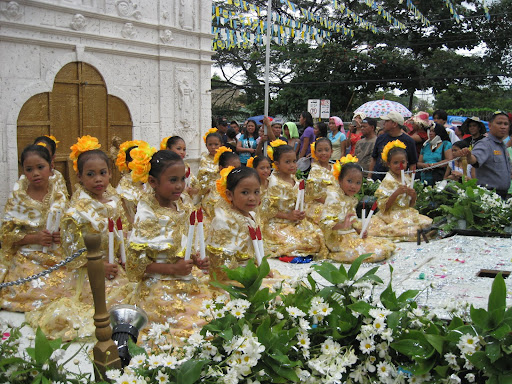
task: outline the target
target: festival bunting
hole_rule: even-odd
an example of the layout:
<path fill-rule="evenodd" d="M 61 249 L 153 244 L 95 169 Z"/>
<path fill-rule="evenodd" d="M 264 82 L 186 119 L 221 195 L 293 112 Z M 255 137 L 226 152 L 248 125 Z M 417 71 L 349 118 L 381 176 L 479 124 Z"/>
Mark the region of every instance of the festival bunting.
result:
<path fill-rule="evenodd" d="M 345 6 L 344 4 L 337 0 L 333 0 L 333 4 L 334 8 L 339 10 L 344 14 L 351 18 L 360 27 L 364 29 L 369 30 L 374 33 L 378 33 L 379 31 L 377 27 L 373 24 L 369 22 L 366 21 L 357 14 Z"/>
<path fill-rule="evenodd" d="M 449 9 L 453 19 L 458 23 L 460 23 L 460 17 L 456 11 L 454 6 L 453 5 L 450 0 L 444 0 L 445 3 L 447 8 Z"/>
<path fill-rule="evenodd" d="M 409 10 L 410 11 L 414 14 L 415 18 L 420 20 L 422 24 L 426 26 L 430 26 L 431 24 L 429 20 L 420 12 L 412 2 L 411 0 L 406 0 L 406 4 Z M 398 1 L 401 3 L 404 1 L 402 0 Z"/>
<path fill-rule="evenodd" d="M 405 24 L 404 24 L 398 20 L 382 7 L 381 5 L 377 4 L 375 0 L 365 0 L 365 4 L 372 9 L 377 11 L 377 13 L 389 23 L 394 26 L 399 28 L 401 30 L 405 30 L 406 28 Z M 338 0 L 332 0 L 335 4 Z"/>

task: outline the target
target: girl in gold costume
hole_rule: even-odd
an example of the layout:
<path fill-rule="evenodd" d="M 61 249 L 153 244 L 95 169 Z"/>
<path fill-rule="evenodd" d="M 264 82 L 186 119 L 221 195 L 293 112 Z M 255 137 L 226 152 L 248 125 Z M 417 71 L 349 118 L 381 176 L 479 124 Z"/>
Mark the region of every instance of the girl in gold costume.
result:
<path fill-rule="evenodd" d="M 378 200 L 378 204 L 379 212 L 373 217 L 377 220 L 372 220 L 368 231 L 371 236 L 379 236 L 404 241 L 416 241 L 417 230 L 427 227 L 432 223 L 432 219 L 419 213 L 414 207 L 417 198 L 415 190 L 409 186 L 411 183 L 411 176 L 404 173 L 403 180 L 402 179 L 401 170 L 407 169 L 407 155 L 404 144 L 397 139 L 387 144 L 384 148 L 382 154 L 382 160 L 388 164 L 389 170 L 381 184 L 375 193 Z"/>
<path fill-rule="evenodd" d="M 328 257 L 336 262 L 350 263 L 363 254 L 369 253 L 373 254 L 364 262 L 374 262 L 383 260 L 390 257 L 395 248 L 394 244 L 386 239 L 379 239 L 372 237 L 368 237 L 365 230 L 362 239 L 359 233 L 361 229 L 355 222 L 356 218 L 356 208 L 358 201 L 355 196 L 361 188 L 363 175 L 361 165 L 354 163 L 358 159 L 349 155 L 337 161 L 333 168 L 334 177 L 339 180 L 338 194 L 327 194 L 320 224 L 324 234 L 326 245 L 330 252 Z"/>
<path fill-rule="evenodd" d="M 227 277 L 220 267 L 225 266 L 233 270 L 250 259 L 254 259 L 256 264 L 256 253 L 250 233 L 249 227 L 257 229 L 261 224 L 255 212 L 260 203 L 260 180 L 257 172 L 250 167 L 227 167 L 221 171 L 221 177 L 217 182 L 217 188 L 222 199 L 215 209 L 215 216 L 211 224 L 211 228 L 206 243 L 206 248 L 210 261 L 210 276 L 215 273 L 217 280 L 225 280 Z"/>
<path fill-rule="evenodd" d="M 73 160 L 73 166 L 78 175 L 80 183 L 75 190 L 68 209 L 61 220 L 61 239 L 64 251 L 70 255 L 84 247 L 84 234 L 99 234 L 101 238 L 101 250 L 104 256 L 105 284 L 107 308 L 115 304 L 129 304 L 134 292 L 135 285 L 129 283 L 120 258 L 124 255 L 122 231 L 114 231 L 118 220 L 123 224 L 124 231 L 129 229 L 120 198 L 110 184 L 110 172 L 109 159 L 105 153 L 101 151 L 97 137 L 83 136 L 71 147 L 72 151 L 69 158 Z M 56 338 L 71 339 L 75 337 L 87 337 L 93 335 L 94 329 L 91 315 L 95 312 L 92 307 L 92 295 L 86 269 L 87 261 L 87 251 L 66 265 L 72 270 L 76 282 L 73 297 L 59 299 L 38 311 L 33 312 L 27 318 L 32 326 L 40 326 L 46 334 Z M 139 147 L 131 150 L 132 162 L 144 155 L 143 148 Z M 113 254 L 110 254 L 109 237 L 109 229 L 113 230 Z"/>
<path fill-rule="evenodd" d="M 121 198 L 124 209 L 129 223 L 132 224 L 135 216 L 137 204 L 144 192 L 144 184 L 139 181 L 135 182 L 132 178 L 129 166 L 132 160 L 132 156 L 130 154 L 132 150 L 142 145 L 149 146 L 146 142 L 138 140 L 133 140 L 124 142 L 121 144 L 116 161 L 116 166 L 123 175 L 116 189 L 116 191 Z"/>
<path fill-rule="evenodd" d="M 333 175 L 332 171 L 332 167 L 329 161 L 332 154 L 332 145 L 330 140 L 326 138 L 321 138 L 311 144 L 311 156 L 314 160 L 312 163 L 310 172 L 306 181 L 306 190 L 305 194 L 306 208 L 306 217 L 315 224 L 318 224 L 324 208 L 324 204 L 328 194 L 338 195 L 338 182 Z"/>
<path fill-rule="evenodd" d="M 297 161 L 294 149 L 281 140 L 274 140 L 267 148 L 269 157 L 273 160 L 276 169 L 269 178 L 269 183 L 267 191 L 262 201 L 261 213 L 264 224 L 263 229 L 263 235 L 266 253 L 273 257 L 288 256 L 324 255 L 326 251 L 321 230 L 306 219 L 305 212 L 295 208 L 299 187 L 299 183 L 295 177 L 295 173 L 297 169 Z"/>
<path fill-rule="evenodd" d="M 179 136 L 171 136 L 162 140 L 160 150 L 166 149 L 170 150 L 178 154 L 184 160 L 186 156 L 186 144 L 184 140 Z M 185 185 L 185 191 L 188 196 L 192 199 L 198 194 L 198 182 L 196 177 L 192 173 L 190 165 L 185 161 L 186 174 Z"/>
<path fill-rule="evenodd" d="M 66 209 L 67 201 L 66 195 L 60 187 L 56 175 L 52 175 L 50 154 L 46 147 L 37 145 L 28 145 L 21 154 L 21 164 L 23 168 L 24 177 L 17 181 L 5 207 L 1 230 L 2 241 L 1 260 L 4 266 L 1 271 L 2 279 L 5 275 L 5 282 L 15 281 L 41 272 L 56 264 L 62 260 L 62 250 L 60 246 L 60 238 L 59 223 L 54 220 Z M 3 288 L 0 292 L 0 302 L 3 309 L 20 312 L 30 312 L 69 292 L 71 276 L 64 267 L 47 275 L 21 285 Z"/>
<path fill-rule="evenodd" d="M 250 158 L 247 162 L 247 166 L 256 170 L 258 174 L 261 184 L 261 193 L 264 194 L 268 187 L 268 179 L 272 171 L 272 167 L 270 159 L 268 157 L 260 156 L 256 156 Z"/>
<path fill-rule="evenodd" d="M 207 153 L 202 153 L 197 176 L 197 186 L 199 190 L 199 196 L 201 199 L 201 204 L 207 215 L 208 215 L 207 207 L 202 203 L 208 201 L 208 195 L 211 193 L 216 193 L 216 188 L 215 183 L 219 176 L 218 163 L 214 162 L 216 152 L 222 145 L 222 136 L 218 133 L 216 128 L 211 128 L 203 137 L 207 149 Z M 213 207 L 211 212 L 213 215 Z"/>
<path fill-rule="evenodd" d="M 186 334 L 194 324 L 201 322 L 196 313 L 208 291 L 206 286 L 191 275 L 193 264 L 202 269 L 208 269 L 208 259 L 201 260 L 195 254 L 188 260 L 184 259 L 189 216 L 193 210 L 192 206 L 185 204 L 181 196 L 185 186 L 185 165 L 180 156 L 172 151 L 160 150 L 150 158 L 149 166 L 143 168 L 150 171 L 148 181 L 154 193 L 148 193 L 140 200 L 132 232 L 129 241 L 129 248 L 127 264 L 127 272 L 131 281 L 137 282 L 137 294 L 134 303 L 146 311 L 150 321 L 159 323 L 172 322 L 177 334 Z"/>

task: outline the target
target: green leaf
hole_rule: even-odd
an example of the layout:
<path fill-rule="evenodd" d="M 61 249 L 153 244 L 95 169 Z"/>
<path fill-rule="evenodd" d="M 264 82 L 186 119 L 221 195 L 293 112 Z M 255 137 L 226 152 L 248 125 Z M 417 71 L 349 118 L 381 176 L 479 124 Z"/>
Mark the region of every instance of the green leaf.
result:
<path fill-rule="evenodd" d="M 128 340 L 128 350 L 131 357 L 136 356 L 141 354 L 147 356 L 147 353 L 145 349 L 137 345 L 133 341 L 130 337 Z"/>
<path fill-rule="evenodd" d="M 481 308 L 476 308 L 472 305 L 470 309 L 470 315 L 472 320 L 475 325 L 485 330 L 489 330 L 489 327 L 488 314 L 486 310 Z"/>
<path fill-rule="evenodd" d="M 443 349 L 444 337 L 438 335 L 432 334 L 425 334 L 425 338 L 436 350 L 439 354 L 443 355 Z"/>
<path fill-rule="evenodd" d="M 353 261 L 350 268 L 348 272 L 348 277 L 351 281 L 352 280 L 354 279 L 363 261 L 368 258 L 372 255 L 370 252 L 366 254 L 361 255 Z"/>
<path fill-rule="evenodd" d="M 360 313 L 366 316 L 369 316 L 369 310 L 373 308 L 370 304 L 367 303 L 362 301 L 361 301 L 356 302 L 356 303 L 348 305 L 348 308 L 355 312 Z"/>
<path fill-rule="evenodd" d="M 388 309 L 392 311 L 396 311 L 399 310 L 398 300 L 397 299 L 395 293 L 392 289 L 391 282 L 391 278 L 390 281 L 387 287 L 381 294 L 380 299 L 383 305 Z"/>
<path fill-rule="evenodd" d="M 422 343 L 417 340 L 411 339 L 404 339 L 393 342 L 390 346 L 397 351 L 409 357 L 414 360 L 414 359 L 419 358 L 426 359 L 430 353 L 430 351 L 422 345 Z"/>
<path fill-rule="evenodd" d="M 431 371 L 437 362 L 436 358 L 432 358 L 425 360 L 419 359 L 417 360 L 417 364 L 415 366 L 411 367 L 411 371 L 416 375 L 422 375 L 427 373 Z"/>
<path fill-rule="evenodd" d="M 492 366 L 492 364 L 484 351 L 478 351 L 476 352 L 475 352 L 471 355 L 466 355 L 467 359 L 478 369 L 484 371 L 485 373 L 488 367 Z"/>
<path fill-rule="evenodd" d="M 293 363 L 289 360 L 287 356 L 279 354 L 270 355 L 271 359 L 266 359 L 267 364 L 271 367 L 274 372 L 280 376 L 285 378 L 290 381 L 295 382 L 300 381 L 295 371 L 292 367 L 298 365 L 298 362 Z M 285 364 L 282 362 L 284 357 L 288 360 L 289 364 Z"/>
<path fill-rule="evenodd" d="M 503 324 L 503 325 L 490 334 L 498 340 L 501 340 L 505 338 L 511 331 L 511 329 L 509 325 L 507 324 Z"/>
<path fill-rule="evenodd" d="M 208 360 L 189 360 L 184 363 L 177 369 L 176 382 L 178 384 L 192 384 L 196 382 L 200 379 L 203 366 L 208 363 Z"/>
<path fill-rule="evenodd" d="M 499 377 L 498 375 L 498 380 L 499 384 L 512 384 L 512 375 L 500 375 Z"/>
<path fill-rule="evenodd" d="M 458 317 L 454 317 L 450 323 L 448 330 L 452 330 L 460 327 L 464 325 L 463 320 Z"/>
<path fill-rule="evenodd" d="M 486 344 L 485 349 L 485 353 L 490 360 L 492 364 L 502 356 L 500 343 L 496 342 L 492 342 L 494 343 L 490 343 Z"/>
<path fill-rule="evenodd" d="M 443 378 L 447 377 L 447 375 L 449 367 L 448 365 L 444 366 L 439 366 L 439 365 L 434 368 L 434 369 L 439 375 L 440 376 Z"/>
<path fill-rule="evenodd" d="M 503 311 L 506 306 L 506 285 L 503 277 L 501 271 L 494 279 L 492 286 L 491 292 L 489 296 L 488 305 L 488 311 L 499 309 L 503 308 Z"/>
<path fill-rule="evenodd" d="M 394 312 L 387 316 L 387 318 L 388 328 L 393 329 L 394 329 L 398 326 L 401 316 L 402 315 L 398 312 Z"/>
<path fill-rule="evenodd" d="M 417 296 L 420 291 L 418 290 L 408 290 L 404 292 L 398 297 L 398 302 L 404 303 L 411 299 L 413 299 Z"/>
<path fill-rule="evenodd" d="M 42 330 L 38 327 L 36 331 L 35 342 L 35 360 L 37 364 L 44 364 L 50 357 L 53 352 L 53 350 L 48 340 Z"/>
<path fill-rule="evenodd" d="M 332 284 L 335 285 L 341 284 L 347 280 L 347 274 L 342 264 L 339 269 L 329 262 L 324 262 L 319 265 L 314 265 L 313 268 L 317 273 L 323 277 Z"/>

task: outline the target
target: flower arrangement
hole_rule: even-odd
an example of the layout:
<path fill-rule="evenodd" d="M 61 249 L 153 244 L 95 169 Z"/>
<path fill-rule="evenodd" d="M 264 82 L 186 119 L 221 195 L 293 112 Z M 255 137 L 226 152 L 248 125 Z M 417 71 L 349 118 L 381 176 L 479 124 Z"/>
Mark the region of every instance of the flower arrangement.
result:
<path fill-rule="evenodd" d="M 399 147 L 405 149 L 406 149 L 406 145 L 402 142 L 399 140 L 389 141 L 384 147 L 381 156 L 383 161 L 386 162 L 387 162 L 388 158 L 388 154 L 391 149 L 395 147 Z"/>
<path fill-rule="evenodd" d="M 89 135 L 81 136 L 76 143 L 70 147 L 72 153 L 68 156 L 73 162 L 73 167 L 76 173 L 77 171 L 78 173 L 77 160 L 81 153 L 91 150 L 99 149 L 102 146 L 99 143 L 97 138 Z"/>
<path fill-rule="evenodd" d="M 200 314 L 210 322 L 186 339 L 175 341 L 171 335 L 170 324 L 152 324 L 142 347 L 129 342 L 131 362 L 124 370 L 109 370 L 106 377 L 113 383 L 270 383 L 303 382 L 308 384 L 333 383 L 507 383 L 512 375 L 512 311 L 506 307 L 507 288 L 501 274 L 494 279 L 487 309 L 453 305 L 448 319 L 439 319 L 425 307 L 419 307 L 413 299 L 420 293 L 413 289 L 397 295 L 390 284 L 377 296 L 377 288 L 383 282 L 376 274 L 378 266 L 363 272 L 358 270 L 367 255 L 362 255 L 348 268 L 325 262 L 314 266 L 301 277 L 285 280 L 269 288 L 260 288 L 270 269 L 265 258 L 259 268 L 250 260 L 246 267 L 226 271 L 228 278 L 237 284 L 211 283 L 229 293 L 204 302 Z M 17 344 L 21 334 L 18 329 L 5 332 L 0 347 L 0 380 L 17 384 L 32 382 L 43 383 L 58 382 L 89 383 L 91 378 L 84 375 L 63 370 L 62 351 L 68 347 L 59 340 L 49 342 L 41 331 L 37 330 L 34 345 L 20 355 Z M 322 285 L 313 278 L 313 271 L 324 279 Z"/>
<path fill-rule="evenodd" d="M 254 162 L 255 157 L 253 157 L 251 156 L 247 161 L 246 166 L 252 168 L 254 168 L 253 164 Z"/>
<path fill-rule="evenodd" d="M 229 203 L 231 203 L 227 196 L 226 192 L 227 186 L 227 178 L 230 173 L 234 168 L 233 166 L 230 166 L 225 168 L 220 171 L 220 178 L 216 180 L 216 186 L 217 190 L 222 198 Z"/>
<path fill-rule="evenodd" d="M 280 146 L 285 145 L 287 145 L 287 141 L 286 143 L 285 141 L 280 139 L 277 139 L 269 143 L 271 144 L 267 146 L 267 154 L 269 158 L 273 161 L 274 161 L 274 153 L 273 149 Z"/>
<path fill-rule="evenodd" d="M 164 137 L 161 141 L 160 146 L 160 150 L 166 150 L 167 148 L 167 143 L 169 139 L 170 138 L 173 136 L 166 136 L 168 137 Z"/>
<path fill-rule="evenodd" d="M 149 144 L 145 143 L 136 148 L 132 149 L 130 153 L 132 160 L 128 166 L 132 170 L 131 174 L 133 182 L 139 182 L 146 183 L 148 180 L 149 172 L 151 168 L 150 162 L 153 155 L 157 150 L 153 147 L 149 146 Z"/>
<path fill-rule="evenodd" d="M 139 140 L 132 140 L 130 141 L 126 141 L 121 144 L 119 150 L 116 160 L 116 163 L 115 163 L 121 173 L 122 172 L 129 171 L 129 167 L 126 163 L 126 152 L 129 148 L 133 147 L 137 147 L 141 145 L 147 144 L 146 142 Z M 131 150 L 130 152 L 130 157 L 131 155 Z"/>
<path fill-rule="evenodd" d="M 358 158 L 349 154 L 339 159 L 341 160 L 337 160 L 335 164 L 333 164 L 332 171 L 334 176 L 338 181 L 343 165 L 352 162 L 358 163 Z"/>
<path fill-rule="evenodd" d="M 219 160 L 221 155 L 225 152 L 231 152 L 233 151 L 229 148 L 224 146 L 222 146 L 218 148 L 215 154 L 213 162 L 215 163 L 213 164 L 219 164 Z"/>
<path fill-rule="evenodd" d="M 316 155 L 315 149 L 316 145 L 316 142 L 312 143 L 311 142 L 310 147 L 311 157 L 316 160 L 318 160 L 317 156 Z"/>

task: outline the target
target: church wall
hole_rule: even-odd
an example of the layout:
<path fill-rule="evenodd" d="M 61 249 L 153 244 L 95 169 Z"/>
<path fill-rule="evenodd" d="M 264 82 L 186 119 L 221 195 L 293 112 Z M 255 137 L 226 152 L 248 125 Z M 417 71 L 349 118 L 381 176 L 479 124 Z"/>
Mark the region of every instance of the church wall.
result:
<path fill-rule="evenodd" d="M 108 93 L 122 99 L 130 110 L 133 126 L 133 138 L 145 140 L 158 147 L 162 137 L 177 134 L 187 141 L 188 159 L 192 164 L 199 158 L 202 147 L 202 134 L 210 128 L 211 118 L 210 76 L 211 58 L 211 0 L 70 0 L 20 1 L 0 1 L 0 178 L 5 181 L 0 184 L 0 208 L 4 205 L 10 189 L 18 176 L 17 120 L 21 107 L 33 95 L 44 92 L 51 92 L 56 75 L 63 66 L 74 61 L 83 61 L 95 67 L 104 78 Z"/>

